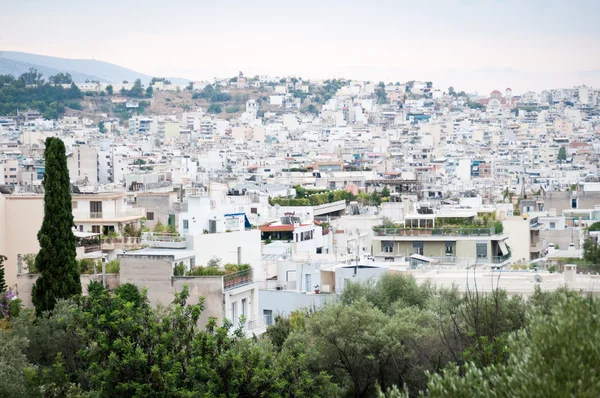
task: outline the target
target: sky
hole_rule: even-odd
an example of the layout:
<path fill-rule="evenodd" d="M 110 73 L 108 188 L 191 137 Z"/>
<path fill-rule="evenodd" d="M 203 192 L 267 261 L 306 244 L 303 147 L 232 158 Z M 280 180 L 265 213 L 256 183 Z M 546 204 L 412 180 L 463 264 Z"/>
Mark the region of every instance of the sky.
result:
<path fill-rule="evenodd" d="M 0 50 L 27 52 L 68 58 L 95 59 L 113 63 L 153 76 L 173 76 L 202 80 L 236 75 L 241 70 L 246 75 L 296 76 L 312 79 L 339 77 L 363 80 L 390 81 L 427 80 L 445 91 L 449 85 L 460 91 L 487 93 L 494 89 L 512 88 L 515 93 L 585 84 L 600 88 L 600 0 L 371 0 L 367 2 L 351 0 L 254 1 L 211 0 L 1 0 L 0 27 Z"/>

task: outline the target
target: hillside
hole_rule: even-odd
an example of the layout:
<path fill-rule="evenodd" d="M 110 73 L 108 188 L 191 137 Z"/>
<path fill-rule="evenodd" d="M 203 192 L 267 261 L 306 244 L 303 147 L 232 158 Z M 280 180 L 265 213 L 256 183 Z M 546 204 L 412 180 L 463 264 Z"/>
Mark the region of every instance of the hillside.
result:
<path fill-rule="evenodd" d="M 133 81 L 139 78 L 144 84 L 148 84 L 152 77 L 148 75 L 110 63 L 96 60 L 76 59 L 71 59 L 18 52 L 0 51 L 0 74 L 10 74 L 16 77 L 25 72 L 32 67 L 38 69 L 45 77 L 61 72 L 66 72 L 70 73 L 76 82 L 83 82 L 86 80 L 98 80 L 102 82 L 119 83 L 124 80 Z M 175 84 L 186 84 L 191 80 L 182 78 L 168 77 L 171 82 Z"/>

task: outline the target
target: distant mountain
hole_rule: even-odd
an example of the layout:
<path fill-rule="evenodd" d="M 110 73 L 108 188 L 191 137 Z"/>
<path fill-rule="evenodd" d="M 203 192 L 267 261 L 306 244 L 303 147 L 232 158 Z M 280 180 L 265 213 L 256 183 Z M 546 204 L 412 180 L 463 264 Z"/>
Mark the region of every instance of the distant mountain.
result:
<path fill-rule="evenodd" d="M 132 82 L 137 79 L 141 79 L 143 84 L 148 84 L 152 77 L 148 75 L 110 63 L 94 60 L 72 59 L 63 58 L 19 52 L 4 51 L 0 51 L 0 74 L 10 74 L 16 77 L 33 67 L 42 73 L 46 79 L 51 75 L 61 72 L 69 72 L 75 82 L 84 82 L 87 80 L 96 80 L 109 83 L 120 83 L 125 80 Z M 186 84 L 190 81 L 189 79 L 166 77 L 174 84 Z"/>
<path fill-rule="evenodd" d="M 26 72 L 31 68 L 36 68 L 41 73 L 42 73 L 45 79 L 60 72 L 69 72 L 75 82 L 84 82 L 87 80 L 94 80 L 103 82 L 107 81 L 96 76 L 95 76 L 69 70 L 49 68 L 41 65 L 28 63 L 4 58 L 0 56 L 0 75 L 4 75 L 8 74 L 18 78 L 22 73 Z"/>

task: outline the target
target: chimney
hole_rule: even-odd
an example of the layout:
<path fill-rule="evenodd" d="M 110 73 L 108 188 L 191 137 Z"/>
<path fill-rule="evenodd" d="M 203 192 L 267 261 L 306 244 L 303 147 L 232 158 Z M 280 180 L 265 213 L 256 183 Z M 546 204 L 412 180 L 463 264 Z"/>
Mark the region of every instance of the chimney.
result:
<path fill-rule="evenodd" d="M 563 273 L 564 277 L 564 282 L 574 282 L 577 272 L 577 265 L 573 264 L 565 264 Z"/>

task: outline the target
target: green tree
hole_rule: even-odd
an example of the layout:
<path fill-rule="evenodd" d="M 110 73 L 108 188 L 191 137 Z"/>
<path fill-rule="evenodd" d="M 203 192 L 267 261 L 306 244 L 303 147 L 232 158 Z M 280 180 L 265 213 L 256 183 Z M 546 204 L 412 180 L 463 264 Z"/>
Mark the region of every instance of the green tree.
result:
<path fill-rule="evenodd" d="M 46 140 L 44 153 L 45 161 L 45 171 L 43 183 L 45 192 L 44 197 L 44 217 L 41 228 L 38 233 L 38 238 L 40 249 L 35 261 L 35 268 L 41 273 L 32 289 L 32 300 L 38 315 L 45 311 L 52 310 L 59 299 L 81 294 L 81 286 L 79 272 L 76 257 L 76 239 L 73 233 L 73 221 L 69 174 L 67 166 L 65 148 L 64 143 L 59 138 L 51 137 Z"/>
<path fill-rule="evenodd" d="M 567 155 L 566 148 L 563 146 L 561 146 L 558 152 L 557 159 L 560 162 L 566 161 L 567 157 Z"/>
<path fill-rule="evenodd" d="M 4 257 L 6 256 L 0 255 L 0 293 L 6 292 L 8 289 L 7 284 L 6 286 L 5 274 L 4 261 L 8 258 Z"/>
<path fill-rule="evenodd" d="M 113 95 L 113 91 L 114 89 L 112 85 L 108 85 L 107 87 L 106 85 L 106 91 L 108 95 Z"/>
<path fill-rule="evenodd" d="M 43 80 L 42 78 L 43 74 L 39 72 L 36 68 L 30 68 L 28 72 L 23 73 L 19 78 L 20 81 L 27 85 L 39 85 L 43 84 Z"/>
<path fill-rule="evenodd" d="M 73 83 L 72 76 L 68 73 L 58 73 L 58 74 L 50 76 L 48 81 L 52 84 L 69 84 Z"/>
<path fill-rule="evenodd" d="M 402 308 L 389 317 L 362 297 L 348 306 L 341 304 L 329 305 L 304 319 L 304 327 L 293 326 L 294 330 L 284 345 L 284 350 L 300 346 L 306 348 L 309 367 L 332 375 L 332 380 L 342 387 L 348 396 L 359 397 L 371 396 L 376 392 L 376 383 L 385 388 L 397 384 L 408 384 L 414 392 L 425 387 L 426 380 L 424 370 L 429 368 L 429 363 L 432 358 L 423 350 L 436 335 L 435 328 L 435 320 L 431 314 L 414 308 Z"/>
<path fill-rule="evenodd" d="M 384 197 L 388 197 L 390 196 L 390 192 L 387 186 L 384 186 L 383 190 L 382 188 L 381 196 Z"/>
<path fill-rule="evenodd" d="M 510 354 L 506 365 L 493 365 L 479 369 L 473 362 L 461 369 L 455 367 L 440 374 L 432 374 L 428 385 L 428 395 L 432 397 L 461 397 L 465 396 L 492 397 L 597 397 L 600 376 L 597 371 L 600 367 L 600 301 L 596 298 L 562 294 L 550 315 L 537 310 L 532 313 L 528 327 L 512 334 L 508 340 L 507 349 Z"/>
<path fill-rule="evenodd" d="M 583 248 L 584 252 L 584 260 L 591 263 L 596 266 L 600 266 L 600 246 L 593 237 L 587 237 L 584 242 Z"/>
<path fill-rule="evenodd" d="M 216 104 L 212 104 L 208 107 L 207 112 L 210 113 L 218 114 L 222 112 L 222 108 L 221 105 Z"/>
<path fill-rule="evenodd" d="M 151 98 L 152 98 L 153 94 L 153 88 L 154 87 L 150 86 L 146 88 L 146 97 Z"/>

